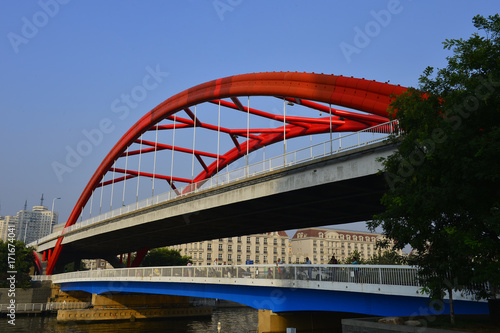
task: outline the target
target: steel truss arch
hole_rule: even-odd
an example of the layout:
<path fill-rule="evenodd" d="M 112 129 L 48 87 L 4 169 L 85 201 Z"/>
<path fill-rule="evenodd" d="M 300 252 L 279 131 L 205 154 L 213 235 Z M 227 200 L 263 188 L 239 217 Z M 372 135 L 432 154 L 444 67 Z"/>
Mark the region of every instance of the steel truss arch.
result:
<path fill-rule="evenodd" d="M 220 170 L 249 153 L 277 142 L 301 136 L 332 132 L 348 132 L 357 131 L 389 121 L 388 107 L 394 97 L 405 91 L 405 87 L 350 77 L 310 73 L 284 72 L 264 72 L 238 75 L 218 79 L 192 87 L 169 98 L 147 113 L 132 126 L 113 147 L 98 167 L 80 196 L 65 225 L 67 228 L 76 222 L 95 189 L 139 176 L 166 180 L 175 191 L 174 181 L 191 184 L 203 181 L 213 176 Z M 159 151 L 169 150 L 194 154 L 203 171 L 191 179 L 168 175 L 157 175 L 142 171 L 127 170 L 115 167 L 115 162 L 122 157 Z M 141 139 L 142 135 L 149 131 L 166 130 L 197 127 L 230 135 L 235 147 L 222 154 L 195 150 Z M 196 106 L 204 103 L 216 104 L 235 111 L 282 122 L 283 126 L 272 128 L 251 128 L 243 129 L 222 127 L 216 124 L 204 123 L 203 118 L 196 114 Z M 277 115 L 246 106 L 238 99 L 255 96 L 268 96 L 282 99 L 284 103 L 296 104 L 325 113 L 328 117 L 318 118 Z M 61 250 L 63 237 L 61 234 L 48 261 L 47 274 L 52 273 Z M 131 151 L 127 149 L 135 143 L 141 144 L 139 150 Z M 109 172 L 113 172 L 113 180 L 104 181 L 104 177 Z M 163 120 L 175 121 L 173 125 L 160 125 Z M 362 111 L 358 112 L 336 109 L 337 106 Z M 205 163 L 204 158 L 216 159 L 210 164 Z M 178 112 L 184 112 L 186 117 L 177 116 Z M 115 179 L 114 172 L 124 175 Z M 238 137 L 247 140 L 239 143 Z M 195 113 L 190 109 L 195 106 Z"/>

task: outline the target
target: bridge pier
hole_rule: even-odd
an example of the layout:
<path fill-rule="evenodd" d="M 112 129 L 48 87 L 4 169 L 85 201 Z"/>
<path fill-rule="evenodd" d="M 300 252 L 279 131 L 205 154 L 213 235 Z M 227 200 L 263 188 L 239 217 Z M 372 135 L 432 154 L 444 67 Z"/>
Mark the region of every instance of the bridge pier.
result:
<path fill-rule="evenodd" d="M 57 314 L 57 320 L 61 322 L 82 321 L 134 320 L 139 319 L 193 317 L 210 316 L 212 313 L 212 307 L 194 307 L 189 302 L 191 298 L 184 296 L 161 295 L 147 294 L 106 294 L 104 295 L 92 294 L 91 299 L 92 308 L 85 309 L 65 310 L 59 310 Z"/>
<path fill-rule="evenodd" d="M 363 315 L 358 314 L 321 311 L 308 311 L 275 313 L 270 310 L 259 310 L 258 315 L 258 332 L 261 333 L 286 332 L 286 328 L 296 328 L 297 331 L 324 333 L 331 332 L 341 332 L 342 328 L 341 319 L 350 318 L 356 318 L 363 317 Z"/>

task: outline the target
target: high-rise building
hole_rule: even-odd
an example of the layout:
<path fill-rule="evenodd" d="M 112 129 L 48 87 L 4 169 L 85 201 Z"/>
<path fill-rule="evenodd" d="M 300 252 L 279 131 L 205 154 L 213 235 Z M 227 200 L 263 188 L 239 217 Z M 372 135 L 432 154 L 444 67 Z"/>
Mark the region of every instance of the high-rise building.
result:
<path fill-rule="evenodd" d="M 22 241 L 27 244 L 45 236 L 51 233 L 53 226 L 58 222 L 58 213 L 50 211 L 46 206 L 34 206 L 32 211 L 26 210 L 27 209 L 22 210 L 17 213 L 17 226 L 16 224 L 17 239 Z"/>
<path fill-rule="evenodd" d="M 4 241 L 7 241 L 8 233 L 8 227 L 11 226 L 16 226 L 17 224 L 17 216 L 2 216 L 4 217 L 0 217 L 0 239 Z"/>

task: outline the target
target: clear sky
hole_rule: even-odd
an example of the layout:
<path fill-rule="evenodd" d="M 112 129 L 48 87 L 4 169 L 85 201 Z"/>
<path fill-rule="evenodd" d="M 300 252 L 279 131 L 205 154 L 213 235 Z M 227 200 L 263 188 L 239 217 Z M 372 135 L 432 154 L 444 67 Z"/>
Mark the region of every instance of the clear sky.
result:
<path fill-rule="evenodd" d="M 400 0 L 367 1 L 229 0 L 137 1 L 55 0 L 23 1 L 7 0 L 0 2 L 0 215 L 15 215 L 28 200 L 28 208 L 38 204 L 43 192 L 46 206 L 51 207 L 53 198 L 61 197 L 56 203 L 56 211 L 60 211 L 60 222 L 65 222 L 84 187 L 101 161 L 116 142 L 142 115 L 169 97 L 190 87 L 217 78 L 238 74 L 268 71 L 302 71 L 358 77 L 407 86 L 416 86 L 425 66 L 443 67 L 450 52 L 443 49 L 442 42 L 447 38 L 468 38 L 475 30 L 471 21 L 474 14 L 490 15 L 498 13 L 498 1 L 422 1 Z M 63 162 L 67 153 L 66 146 L 73 147 L 85 137 L 83 133 L 98 127 L 103 118 L 111 119 L 113 127 L 82 161 L 61 179 L 53 170 L 54 161 Z M 142 100 L 130 107 L 127 115 L 113 112 L 113 102 L 142 83 L 142 79 L 152 71 L 156 73 L 156 83 Z"/>

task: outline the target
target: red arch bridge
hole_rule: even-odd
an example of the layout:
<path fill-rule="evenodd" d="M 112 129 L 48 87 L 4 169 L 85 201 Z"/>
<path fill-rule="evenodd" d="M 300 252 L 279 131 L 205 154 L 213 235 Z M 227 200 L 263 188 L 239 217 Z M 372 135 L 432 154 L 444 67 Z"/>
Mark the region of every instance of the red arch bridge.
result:
<path fill-rule="evenodd" d="M 395 129 L 390 121 L 388 108 L 393 98 L 407 89 L 391 84 L 349 77 L 309 73 L 271 72 L 230 76 L 198 85 L 172 96 L 147 113 L 128 130 L 109 152 L 90 179 L 70 215 L 61 234 L 47 236 L 55 240 L 54 244 L 43 252 L 43 259 L 48 261 L 46 273 L 52 274 L 56 266 L 61 267 L 64 250 L 63 240 L 78 221 L 89 220 L 94 221 L 130 212 L 130 206 L 140 210 L 146 201 L 148 205 L 158 204 L 163 193 L 162 200 L 174 200 L 225 184 L 229 181 L 264 173 L 270 174 L 280 167 L 284 168 L 304 160 L 340 153 L 346 149 L 382 140 Z M 268 223 L 260 232 L 273 231 L 282 225 Z M 137 248 L 139 260 L 147 251 L 147 246 Z M 238 227 L 227 226 L 237 235 Z M 300 226 L 291 224 L 288 229 Z M 43 243 L 43 238 L 34 244 Z"/>

